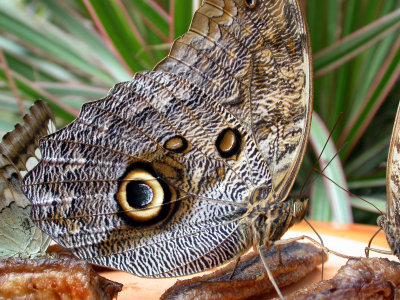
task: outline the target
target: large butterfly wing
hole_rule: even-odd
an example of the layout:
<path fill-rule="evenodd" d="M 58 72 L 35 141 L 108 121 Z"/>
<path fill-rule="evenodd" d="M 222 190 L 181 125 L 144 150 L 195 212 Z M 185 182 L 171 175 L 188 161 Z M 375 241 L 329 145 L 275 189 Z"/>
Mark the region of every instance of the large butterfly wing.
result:
<path fill-rule="evenodd" d="M 299 7 L 297 0 L 274 0 L 256 1 L 256 6 L 251 9 L 246 8 L 243 0 L 207 0 L 195 14 L 189 32 L 174 42 L 169 55 L 155 69 L 174 73 L 186 78 L 200 86 L 217 100 L 239 120 L 253 137 L 268 164 L 272 177 L 274 190 L 278 198 L 284 200 L 287 196 L 295 180 L 305 152 L 311 123 L 312 105 L 312 66 L 310 48 L 305 22 Z"/>
<path fill-rule="evenodd" d="M 128 271 L 141 276 L 154 277 L 177 276 L 201 271 L 221 264 L 241 254 L 253 244 L 248 217 L 249 200 L 254 189 L 261 186 L 270 193 L 273 188 L 269 168 L 277 169 L 279 165 L 272 158 L 270 167 L 265 154 L 259 151 L 263 143 L 256 130 L 261 122 L 266 122 L 269 114 L 288 109 L 299 112 L 295 104 L 287 107 L 284 100 L 270 111 L 266 107 L 273 99 L 269 96 L 262 100 L 262 94 L 279 94 L 280 81 L 289 81 L 291 69 L 269 65 L 263 69 L 258 61 L 270 62 L 270 51 L 279 52 L 277 47 L 266 53 L 260 41 L 265 39 L 267 18 L 262 14 L 267 6 L 274 5 L 273 1 L 257 1 L 257 10 L 248 9 L 243 1 L 227 1 L 207 1 L 199 13 L 211 18 L 216 26 L 225 26 L 225 31 L 242 29 L 241 24 L 257 24 L 257 27 L 242 27 L 249 35 L 242 37 L 239 31 L 233 40 L 223 39 L 219 41 L 223 49 L 234 48 L 245 41 L 248 51 L 232 54 L 228 62 L 226 56 L 214 57 L 218 64 L 227 64 L 231 69 L 221 68 L 198 55 L 197 71 L 184 62 L 168 70 L 166 60 L 152 72 L 137 73 L 131 82 L 117 84 L 106 98 L 85 105 L 76 121 L 62 130 L 44 139 L 41 145 L 44 160 L 24 179 L 24 193 L 34 202 L 33 217 L 39 226 L 65 247 L 70 249 L 80 257 L 95 263 Z M 136 202 L 124 209 L 122 186 L 138 182 L 137 176 L 143 172 L 148 175 L 137 186 L 163 185 L 164 203 L 143 208 Z M 235 19 L 237 23 L 226 23 L 225 17 L 214 16 L 210 10 L 226 6 L 242 13 L 237 15 L 228 10 L 231 21 Z M 290 93 L 299 86 L 289 83 L 286 93 L 303 107 L 308 92 L 302 90 L 301 96 Z M 286 152 L 302 153 L 309 128 L 301 128 L 298 144 Z M 306 107 L 298 118 L 305 127 L 309 121 L 310 108 Z M 276 87 L 274 92 L 264 88 L 257 92 L 254 80 Z M 158 211 L 151 220 L 141 221 L 140 212 L 151 212 Z M 296 140 L 298 130 L 284 132 L 286 138 Z M 235 97 L 225 98 L 220 92 L 239 90 Z M 298 36 L 297 28 L 281 27 L 292 35 Z M 310 84 L 308 71 L 301 86 L 308 89 Z M 237 85 L 236 78 L 225 74 L 242 74 L 242 83 Z M 217 82 L 202 81 L 202 71 L 209 78 L 214 77 Z M 198 47 L 211 41 L 202 37 L 198 42 Z M 174 72 L 187 65 L 192 72 Z M 278 80 L 271 78 L 282 73 L 288 75 Z M 299 125 L 290 119 L 289 129 Z M 274 171 L 277 176 L 285 177 L 288 171 L 281 173 Z M 303 22 L 298 14 L 294 22 Z M 156 200 L 157 189 L 151 188 Z M 274 148 L 283 148 L 278 142 Z M 298 169 L 291 165 L 283 168 Z M 303 45 L 289 44 L 295 48 Z M 218 73 L 206 73 L 214 69 Z M 292 1 L 277 1 L 287 4 Z M 255 98 L 250 101 L 242 97 Z M 286 184 L 282 178 L 278 183 Z M 197 60 L 193 55 L 192 64 Z"/>
<path fill-rule="evenodd" d="M 397 219 L 399 226 L 400 224 L 399 206 L 400 196 L 400 105 L 399 105 L 396 116 L 391 139 L 388 156 L 387 169 L 387 176 L 387 216 L 391 219 Z"/>
<path fill-rule="evenodd" d="M 22 194 L 21 187 L 22 176 L 36 165 L 41 156 L 40 153 L 38 140 L 43 136 L 55 131 L 54 122 L 54 117 L 48 105 L 41 101 L 37 101 L 31 108 L 29 112 L 24 118 L 24 125 L 16 125 L 15 130 L 5 135 L 0 145 L 0 257 L 1 259 L 13 256 L 34 257 L 44 253 L 51 240 L 51 239 L 35 226 L 30 217 L 31 207 L 31 202 Z"/>
<path fill-rule="evenodd" d="M 251 138 L 246 134 L 242 135 L 243 151 L 234 159 L 221 160 L 213 142 L 224 128 L 241 128 L 241 124 L 216 101 L 189 82 L 171 74 L 159 72 L 137 73 L 131 82 L 122 83 L 115 86 L 108 97 L 84 106 L 77 120 L 67 127 L 42 140 L 41 145 L 43 156 L 41 163 L 24 180 L 24 191 L 34 203 L 33 217 L 41 228 L 50 234 L 65 247 L 69 248 L 79 256 L 92 262 L 125 270 L 141 276 L 153 277 L 182 275 L 200 271 L 220 264 L 240 254 L 249 248 L 249 228 L 240 221 L 247 210 L 247 201 L 252 186 L 269 185 L 270 179 L 267 166 Z M 134 222 L 125 216 L 115 197 L 127 170 L 150 167 L 158 174 L 154 179 L 162 178 L 177 194 L 175 202 L 164 205 L 172 207 L 160 221 L 150 223 Z M 184 137 L 189 147 L 184 154 L 169 151 L 164 145 L 175 136 Z"/>
<path fill-rule="evenodd" d="M 399 237 L 400 233 L 400 104 L 397 111 L 397 112 L 392 134 L 389 150 L 387 165 L 386 183 L 387 195 L 387 214 L 380 219 L 380 224 L 383 228 L 386 234 L 387 241 L 395 254 L 400 258 L 400 241 Z"/>

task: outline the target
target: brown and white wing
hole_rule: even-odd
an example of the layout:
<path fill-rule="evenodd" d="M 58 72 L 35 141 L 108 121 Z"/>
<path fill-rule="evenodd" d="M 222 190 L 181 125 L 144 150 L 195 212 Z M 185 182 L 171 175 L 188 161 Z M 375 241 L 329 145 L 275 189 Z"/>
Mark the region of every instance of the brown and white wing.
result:
<path fill-rule="evenodd" d="M 311 76 L 306 30 L 297 2 L 286 0 L 259 0 L 254 8 L 250 8 L 245 0 L 207 0 L 196 14 L 189 32 L 175 42 L 170 55 L 151 72 L 136 73 L 131 81 L 117 84 L 105 98 L 85 105 L 77 119 L 67 127 L 43 139 L 41 143 L 43 158 L 40 164 L 24 178 L 23 191 L 34 204 L 32 213 L 38 226 L 79 257 L 95 263 L 124 270 L 144 277 L 159 277 L 178 276 L 202 271 L 220 265 L 241 254 L 252 245 L 251 228 L 247 222 L 252 192 L 258 187 L 269 194 L 273 187 L 283 201 L 293 182 L 304 153 L 311 115 Z"/>
<path fill-rule="evenodd" d="M 400 226 L 400 184 L 400 105 L 399 105 L 396 116 L 391 139 L 389 150 L 387 165 L 386 184 L 387 182 L 387 218 Z"/>
<path fill-rule="evenodd" d="M 305 23 L 297 0 L 257 0 L 254 8 L 247 7 L 244 0 L 206 0 L 203 5 L 195 14 L 189 31 L 174 43 L 169 55 L 155 69 L 178 74 L 199 86 L 216 99 L 242 123 L 251 134 L 267 162 L 272 176 L 273 186 L 278 199 L 285 199 L 293 184 L 304 156 L 310 128 L 312 109 L 312 74 L 310 44 Z"/>
<path fill-rule="evenodd" d="M 267 167 L 250 136 L 244 131 L 239 122 L 214 99 L 183 78 L 168 73 L 154 71 L 135 74 L 133 81 L 117 84 L 104 99 L 84 105 L 79 116 L 72 124 L 42 140 L 41 145 L 43 156 L 41 163 L 25 177 L 23 191 L 34 204 L 32 214 L 38 226 L 79 257 L 94 263 L 127 271 L 145 277 L 157 277 L 180 276 L 205 270 L 221 264 L 237 256 L 250 247 L 250 228 L 241 221 L 246 212 L 252 184 L 270 186 L 271 179 Z M 138 182 L 152 190 L 152 195 L 163 194 L 161 203 L 154 207 L 162 209 L 147 218 L 138 216 L 142 208 L 136 196 L 129 200 L 131 207 L 125 209 L 118 196 L 124 190 L 123 182 Z M 228 157 L 222 157 L 214 144 L 227 128 L 235 128 L 242 133 L 238 139 L 241 146 Z M 136 180 L 136 174 L 146 173 L 147 179 Z M 160 194 L 153 186 L 160 184 L 163 190 Z"/>
<path fill-rule="evenodd" d="M 33 257 L 37 255 L 43 254 L 49 244 L 51 239 L 38 228 L 34 224 L 30 217 L 31 207 L 31 203 L 23 194 L 21 190 L 21 185 L 22 177 L 38 163 L 41 157 L 38 140 L 43 136 L 55 131 L 54 118 L 53 114 L 49 106 L 41 101 L 37 101 L 30 109 L 28 114 L 24 118 L 24 125 L 17 124 L 14 130 L 5 135 L 0 145 L 0 254 L 0 258 L 4 258 L 18 255 L 26 257 Z"/>

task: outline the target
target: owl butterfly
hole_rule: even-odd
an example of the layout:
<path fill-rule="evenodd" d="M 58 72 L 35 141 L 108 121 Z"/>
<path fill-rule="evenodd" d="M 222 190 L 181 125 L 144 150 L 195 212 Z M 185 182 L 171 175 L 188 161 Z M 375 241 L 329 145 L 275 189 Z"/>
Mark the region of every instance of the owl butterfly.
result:
<path fill-rule="evenodd" d="M 78 118 L 67 127 L 43 139 L 40 144 L 43 155 L 41 163 L 24 178 L 23 191 L 33 203 L 32 217 L 38 226 L 79 257 L 93 263 L 126 271 L 144 277 L 166 277 L 186 275 L 215 267 L 240 256 L 251 247 L 270 246 L 295 222 L 303 218 L 305 209 L 301 202 L 287 199 L 303 158 L 310 129 L 312 101 L 311 62 L 306 26 L 296 0 L 207 0 L 195 14 L 189 31 L 174 42 L 170 54 L 151 71 L 136 73 L 131 81 L 116 84 L 105 98 L 84 105 Z"/>
<path fill-rule="evenodd" d="M 379 217 L 377 221 L 378 225 L 384 230 L 389 245 L 393 252 L 400 260 L 400 238 L 399 240 L 400 232 L 400 104 L 397 111 L 397 112 L 392 134 L 389 150 L 387 165 L 386 181 L 387 199 L 387 212 Z"/>
<path fill-rule="evenodd" d="M 21 190 L 21 185 L 22 177 L 39 162 L 41 157 L 38 140 L 43 136 L 51 133 L 55 131 L 54 120 L 53 114 L 49 106 L 45 103 L 41 101 L 37 101 L 30 109 L 29 113 L 24 118 L 24 125 L 16 125 L 14 130 L 4 136 L 0 146 L 0 216 L 1 220 L 0 225 L 0 259 L 4 259 L 9 257 L 20 256 L 24 258 L 33 258 L 42 256 L 50 243 L 51 239 L 35 226 L 30 217 L 31 209 L 31 203 L 23 194 Z"/>

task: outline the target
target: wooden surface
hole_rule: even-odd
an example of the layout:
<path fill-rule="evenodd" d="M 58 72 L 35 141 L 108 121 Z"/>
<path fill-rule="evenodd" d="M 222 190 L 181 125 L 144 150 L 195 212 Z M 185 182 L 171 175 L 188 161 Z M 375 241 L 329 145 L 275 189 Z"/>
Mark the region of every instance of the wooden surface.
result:
<path fill-rule="evenodd" d="M 374 226 L 355 224 L 345 225 L 321 222 L 311 222 L 322 238 L 326 247 L 330 249 L 347 255 L 356 256 L 365 256 L 364 250 L 370 239 L 379 227 Z M 112 272 L 103 272 L 101 275 L 115 281 L 122 283 L 124 287 L 118 298 L 119 300 L 138 299 L 159 299 L 160 295 L 178 279 L 181 280 L 192 276 L 168 279 L 149 279 L 141 278 L 122 272 L 114 271 Z M 328 262 L 324 265 L 324 279 L 332 278 L 340 267 L 346 263 L 346 259 L 330 254 Z M 284 238 L 291 238 L 306 235 L 318 240 L 317 236 L 305 222 L 303 222 L 292 227 L 290 231 L 285 234 Z M 321 278 L 321 267 L 319 267 L 298 283 L 284 289 L 283 294 L 288 293 L 313 282 L 318 282 Z M 389 249 L 383 232 L 381 231 L 374 240 L 372 245 L 374 248 Z M 371 252 L 371 257 L 387 257 L 393 260 L 397 260 L 396 256 L 387 256 L 380 254 Z"/>

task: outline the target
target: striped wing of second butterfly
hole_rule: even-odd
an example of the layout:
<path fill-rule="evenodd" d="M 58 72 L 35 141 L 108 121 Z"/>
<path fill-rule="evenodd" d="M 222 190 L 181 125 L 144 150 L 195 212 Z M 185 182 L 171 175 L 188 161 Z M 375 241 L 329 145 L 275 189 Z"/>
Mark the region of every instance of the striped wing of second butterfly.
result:
<path fill-rule="evenodd" d="M 23 194 L 21 190 L 22 177 L 37 164 L 41 157 L 38 140 L 42 137 L 55 131 L 55 126 L 53 113 L 48 105 L 41 101 L 37 101 L 30 109 L 29 113 L 25 116 L 23 125 L 17 125 L 13 131 L 6 134 L 0 144 L 0 259 L 11 257 L 34 258 L 43 256 L 51 240 L 49 236 L 42 232 L 33 222 L 30 217 L 31 209 L 31 203 Z"/>
<path fill-rule="evenodd" d="M 386 181 L 387 199 L 387 209 L 386 213 L 378 218 L 378 225 L 381 226 L 385 233 L 389 245 L 396 256 L 400 258 L 400 105 L 399 105 L 396 116 L 390 144 L 387 165 Z"/>
<path fill-rule="evenodd" d="M 144 277 L 161 277 L 180 276 L 202 271 L 222 264 L 241 255 L 252 246 L 269 245 L 280 238 L 289 226 L 303 217 L 304 209 L 300 203 L 287 199 L 304 155 L 310 128 L 312 105 L 311 61 L 306 25 L 296 0 L 207 0 L 195 14 L 189 31 L 174 43 L 169 55 L 151 71 L 136 73 L 131 81 L 117 84 L 105 98 L 85 105 L 77 119 L 67 127 L 43 139 L 41 143 L 43 158 L 40 164 L 24 178 L 23 191 L 33 203 L 32 216 L 38 226 L 79 257 L 94 263 L 126 271 Z"/>

